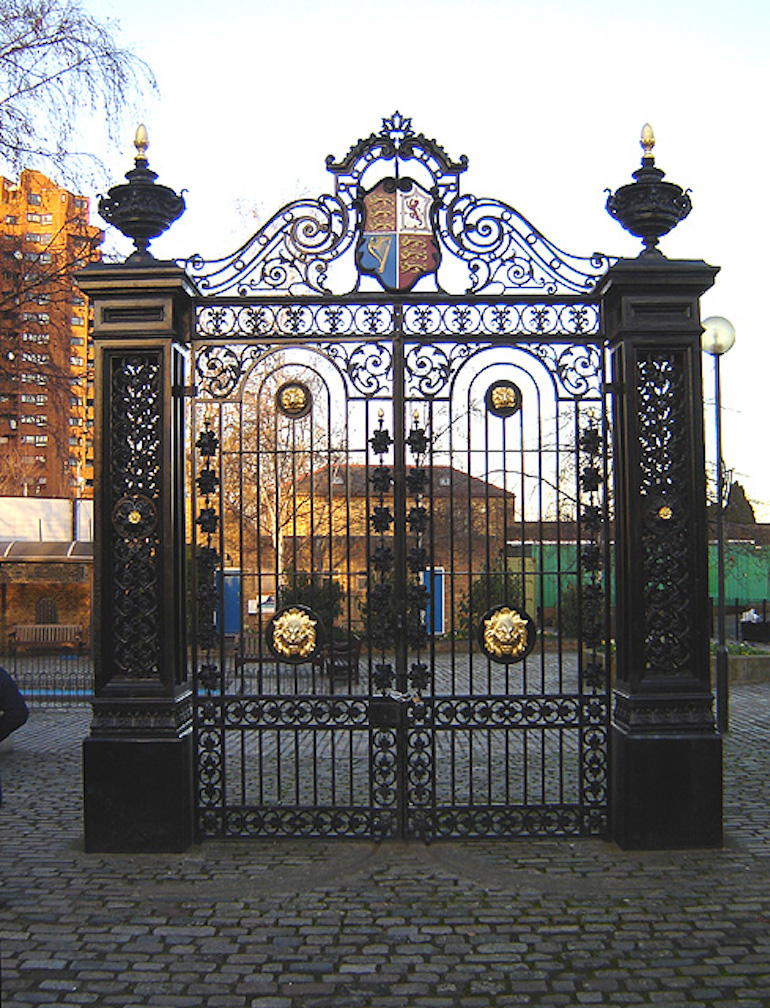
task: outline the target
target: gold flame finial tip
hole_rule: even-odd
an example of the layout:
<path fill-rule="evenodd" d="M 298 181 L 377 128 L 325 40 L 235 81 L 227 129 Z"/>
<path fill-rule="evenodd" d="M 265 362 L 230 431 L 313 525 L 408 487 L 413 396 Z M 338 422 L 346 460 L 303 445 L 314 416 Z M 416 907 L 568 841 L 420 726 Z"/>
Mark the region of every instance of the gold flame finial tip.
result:
<path fill-rule="evenodd" d="M 653 149 L 655 145 L 655 138 L 653 130 L 650 124 L 646 123 L 642 130 L 640 144 L 643 149 L 645 157 L 651 157 Z"/>
<path fill-rule="evenodd" d="M 149 145 L 147 130 L 145 124 L 139 124 L 136 131 L 134 142 L 137 152 L 137 157 L 141 158 L 145 158 L 147 149 Z"/>
<path fill-rule="evenodd" d="M 384 409 L 380 408 L 378 411 L 378 419 L 382 420 L 384 417 Z"/>

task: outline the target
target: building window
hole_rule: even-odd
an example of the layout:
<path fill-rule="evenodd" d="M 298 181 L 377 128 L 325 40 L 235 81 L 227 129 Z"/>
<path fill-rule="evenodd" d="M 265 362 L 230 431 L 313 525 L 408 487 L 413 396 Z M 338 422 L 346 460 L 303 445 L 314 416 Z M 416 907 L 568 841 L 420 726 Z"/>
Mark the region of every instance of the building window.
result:
<path fill-rule="evenodd" d="M 71 337 L 71 345 L 76 346 L 80 346 L 84 345 L 85 340 L 81 337 Z"/>
<path fill-rule="evenodd" d="M 27 203 L 35 205 L 40 205 L 42 201 L 40 194 L 29 192 L 27 195 Z"/>
<path fill-rule="evenodd" d="M 77 417 L 69 417 L 68 422 L 70 426 L 82 426 L 82 419 Z"/>
<path fill-rule="evenodd" d="M 48 213 L 41 215 L 41 223 L 53 223 L 53 214 Z"/>
<path fill-rule="evenodd" d="M 72 298 L 72 304 L 75 306 L 85 306 L 85 299 L 83 296 L 75 294 Z"/>
<path fill-rule="evenodd" d="M 11 215 L 6 215 L 5 219 L 5 223 L 15 225 L 18 223 L 18 217 Z"/>
<path fill-rule="evenodd" d="M 48 399 L 47 395 L 43 394 L 35 394 L 35 401 L 36 405 L 42 405 L 47 404 Z"/>
<path fill-rule="evenodd" d="M 76 356 L 71 356 L 70 361 L 71 365 L 77 367 L 83 366 L 84 362 L 83 358 Z"/>
<path fill-rule="evenodd" d="M 83 326 L 83 318 L 80 316 L 72 316 L 71 321 L 72 326 Z"/>
<path fill-rule="evenodd" d="M 47 445 L 48 441 L 48 435 L 35 435 L 34 440 L 34 444 L 40 446 Z"/>
<path fill-rule="evenodd" d="M 41 222 L 41 218 L 40 214 L 36 213 L 29 212 L 26 216 L 27 217 L 27 221 L 32 222 Z"/>

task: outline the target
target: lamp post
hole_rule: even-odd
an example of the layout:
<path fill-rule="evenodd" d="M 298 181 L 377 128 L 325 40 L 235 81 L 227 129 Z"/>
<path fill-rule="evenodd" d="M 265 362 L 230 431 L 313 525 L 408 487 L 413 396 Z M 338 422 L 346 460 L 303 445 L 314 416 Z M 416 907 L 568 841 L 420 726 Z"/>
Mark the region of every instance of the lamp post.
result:
<path fill-rule="evenodd" d="M 717 507 L 716 524 L 718 565 L 717 580 L 717 631 L 716 676 L 717 726 L 721 734 L 729 730 L 728 665 L 725 635 L 725 567 L 723 513 L 725 504 L 724 469 L 721 442 L 721 408 L 720 357 L 731 349 L 735 341 L 735 328 L 726 318 L 714 316 L 703 320 L 703 331 L 701 342 L 702 350 L 714 357 L 716 458 L 717 462 Z"/>

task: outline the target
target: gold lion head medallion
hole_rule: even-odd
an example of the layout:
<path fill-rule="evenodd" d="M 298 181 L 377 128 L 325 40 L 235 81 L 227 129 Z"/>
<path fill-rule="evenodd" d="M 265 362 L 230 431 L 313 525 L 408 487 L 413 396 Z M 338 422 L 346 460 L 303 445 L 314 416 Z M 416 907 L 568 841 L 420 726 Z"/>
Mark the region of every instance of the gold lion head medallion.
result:
<path fill-rule="evenodd" d="M 501 606 L 486 614 L 482 619 L 479 636 L 481 645 L 486 654 L 493 660 L 504 663 L 520 660 L 526 656 L 534 645 L 535 639 L 534 625 L 530 617 L 508 606 Z"/>
<path fill-rule="evenodd" d="M 290 661 L 295 661 L 308 658 L 316 651 L 318 638 L 317 629 L 318 621 L 312 618 L 311 614 L 303 609 L 294 607 L 285 610 L 275 616 L 272 622 L 272 649 L 278 656 Z"/>

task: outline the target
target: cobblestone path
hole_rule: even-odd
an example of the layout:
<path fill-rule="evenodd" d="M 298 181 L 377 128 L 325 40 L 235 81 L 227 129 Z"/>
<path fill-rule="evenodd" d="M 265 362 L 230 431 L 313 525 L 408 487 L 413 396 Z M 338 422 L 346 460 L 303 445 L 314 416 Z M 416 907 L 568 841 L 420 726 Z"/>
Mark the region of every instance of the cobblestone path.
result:
<path fill-rule="evenodd" d="M 181 856 L 85 856 L 81 848 L 80 744 L 89 723 L 86 709 L 39 710 L 16 736 L 13 750 L 0 758 L 6 804 L 0 810 L 0 953 L 3 1005 L 92 1005 L 122 1008 L 380 1008 L 501 1008 L 505 1006 L 639 1005 L 767 1008 L 770 996 L 770 685 L 745 685 L 732 689 L 732 730 L 726 741 L 726 847 L 720 851 L 625 853 L 604 841 L 516 841 L 389 844 L 313 841 L 210 842 Z"/>

